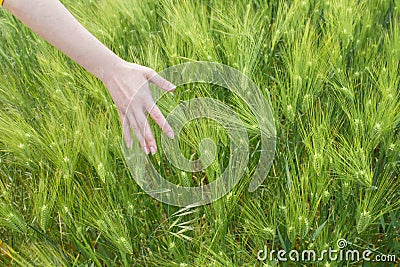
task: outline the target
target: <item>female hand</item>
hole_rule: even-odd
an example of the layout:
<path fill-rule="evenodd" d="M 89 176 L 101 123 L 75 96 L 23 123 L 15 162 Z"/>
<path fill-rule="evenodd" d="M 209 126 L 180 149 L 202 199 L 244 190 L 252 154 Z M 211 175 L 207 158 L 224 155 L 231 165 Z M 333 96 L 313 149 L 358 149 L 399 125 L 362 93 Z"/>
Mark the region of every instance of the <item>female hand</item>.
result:
<path fill-rule="evenodd" d="M 124 138 L 128 146 L 132 145 L 130 130 L 132 128 L 146 154 L 150 152 L 154 154 L 157 149 L 154 137 L 150 129 L 146 116 L 147 112 L 171 139 L 173 136 L 173 131 L 152 99 L 149 88 L 150 81 L 162 89 L 168 91 L 173 91 L 176 87 L 161 77 L 152 69 L 124 61 L 101 43 L 98 39 L 85 29 L 59 1 L 45 0 L 28 1 L 24 0 L 9 0 L 4 3 L 4 7 L 17 17 L 35 32 L 67 55 L 73 60 L 101 80 L 109 90 L 119 112 L 123 128 Z"/>
<path fill-rule="evenodd" d="M 149 125 L 147 112 L 169 138 L 174 138 L 174 132 L 157 106 L 152 98 L 149 86 L 149 81 L 162 89 L 166 91 L 171 92 L 177 87 L 163 78 L 150 68 L 124 61 L 114 68 L 111 74 L 105 77 L 103 82 L 108 89 L 113 99 L 119 113 L 121 122 L 123 127 L 123 135 L 128 147 L 132 147 L 132 141 L 130 129 L 134 132 L 142 148 L 146 154 L 150 153 L 155 154 L 157 150 L 156 142 Z"/>

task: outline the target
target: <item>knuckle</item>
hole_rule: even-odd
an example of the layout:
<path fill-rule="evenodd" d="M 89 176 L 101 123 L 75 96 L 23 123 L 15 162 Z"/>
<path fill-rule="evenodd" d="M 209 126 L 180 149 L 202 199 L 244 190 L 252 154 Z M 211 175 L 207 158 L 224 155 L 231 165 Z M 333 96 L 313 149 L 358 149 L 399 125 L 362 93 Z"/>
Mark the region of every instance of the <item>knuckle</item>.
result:
<path fill-rule="evenodd" d="M 163 121 L 164 119 L 163 120 L 163 115 L 159 112 L 154 112 L 152 115 L 152 116 L 155 121 Z"/>
<path fill-rule="evenodd" d="M 147 141 L 155 140 L 154 139 L 153 135 L 150 129 L 145 129 L 144 132 L 144 137 L 146 140 Z"/>
<path fill-rule="evenodd" d="M 146 140 L 148 147 L 155 147 L 155 141 L 151 139 L 147 139 L 149 140 Z"/>
<path fill-rule="evenodd" d="M 161 82 L 162 87 L 165 88 L 169 88 L 170 87 L 170 83 L 166 80 L 163 79 Z"/>
<path fill-rule="evenodd" d="M 146 122 L 142 122 L 138 123 L 139 130 L 144 133 L 146 132 Z"/>
<path fill-rule="evenodd" d="M 150 68 L 146 68 L 145 73 L 147 74 L 148 78 L 151 78 L 157 74 L 156 71 Z"/>
<path fill-rule="evenodd" d="M 152 98 L 151 96 L 150 98 L 148 98 L 145 105 L 144 106 L 144 107 L 146 110 L 147 111 L 151 114 L 154 114 L 152 113 L 156 112 L 156 108 L 157 108 L 155 103 L 153 99 Z"/>

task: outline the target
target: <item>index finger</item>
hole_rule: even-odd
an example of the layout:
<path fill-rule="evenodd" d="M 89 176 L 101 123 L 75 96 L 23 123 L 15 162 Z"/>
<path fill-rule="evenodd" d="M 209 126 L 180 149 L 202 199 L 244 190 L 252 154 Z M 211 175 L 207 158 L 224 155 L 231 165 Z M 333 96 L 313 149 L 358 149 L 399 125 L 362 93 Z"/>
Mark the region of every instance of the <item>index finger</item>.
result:
<path fill-rule="evenodd" d="M 145 107 L 149 114 L 153 119 L 160 127 L 165 134 L 170 138 L 172 138 L 174 137 L 174 133 L 172 128 L 156 104 L 154 102 L 151 104 L 149 103 L 145 105 Z"/>

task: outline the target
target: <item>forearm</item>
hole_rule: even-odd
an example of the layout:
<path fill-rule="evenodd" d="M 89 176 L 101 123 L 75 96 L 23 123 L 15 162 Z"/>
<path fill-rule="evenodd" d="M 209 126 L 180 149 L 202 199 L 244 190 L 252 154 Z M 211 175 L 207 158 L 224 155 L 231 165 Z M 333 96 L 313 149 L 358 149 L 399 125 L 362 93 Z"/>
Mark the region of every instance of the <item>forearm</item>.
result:
<path fill-rule="evenodd" d="M 119 113 L 123 128 L 124 137 L 127 145 L 131 147 L 131 129 L 134 131 L 145 153 L 156 153 L 156 142 L 148 123 L 146 113 L 148 113 L 169 137 L 174 138 L 173 130 L 152 98 L 149 86 L 149 81 L 167 91 L 173 91 L 176 87 L 156 73 L 153 69 L 124 61 L 107 48 L 82 26 L 58 0 L 5 0 L 3 6 L 26 25 L 39 35 L 86 69 L 100 79 L 108 89 Z"/>
<path fill-rule="evenodd" d="M 100 42 L 76 20 L 68 10 L 58 0 L 6 0 L 3 6 L 26 25 L 43 38 L 68 56 L 73 60 L 97 77 L 104 81 L 109 74 L 122 63 L 122 60 Z"/>

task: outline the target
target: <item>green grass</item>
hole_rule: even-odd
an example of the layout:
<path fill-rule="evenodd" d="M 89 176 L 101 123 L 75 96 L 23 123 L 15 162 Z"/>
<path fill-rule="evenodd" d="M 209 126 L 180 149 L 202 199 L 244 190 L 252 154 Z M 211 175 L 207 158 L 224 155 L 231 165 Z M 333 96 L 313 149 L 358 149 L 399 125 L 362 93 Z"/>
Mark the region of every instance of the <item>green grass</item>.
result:
<path fill-rule="evenodd" d="M 353 249 L 373 249 L 375 254 L 394 254 L 400 258 L 400 202 L 398 168 L 400 157 L 399 121 L 400 117 L 400 12 L 398 2 L 393 0 L 354 1 L 350 0 L 328 1 L 198 1 L 192 0 L 100 1 L 62 1 L 93 34 L 124 59 L 151 67 L 158 71 L 175 64 L 200 60 L 219 62 L 238 69 L 255 82 L 271 104 L 277 131 L 276 156 L 267 178 L 259 189 L 250 193 L 247 189 L 258 160 L 259 133 L 254 115 L 238 97 L 221 88 L 208 86 L 180 86 L 174 96 L 159 103 L 165 114 L 181 101 L 201 96 L 211 97 L 227 103 L 239 116 L 248 130 L 250 155 L 246 173 L 234 190 L 218 201 L 205 206 L 183 209 L 163 204 L 151 198 L 136 184 L 124 162 L 119 118 L 107 90 L 99 81 L 30 31 L 4 10 L 0 14 L 0 266 L 271 266 L 271 262 L 257 260 L 257 252 L 265 246 L 270 250 L 313 249 L 320 251 L 329 247 L 337 248 L 336 241 L 343 237 Z M 182 153 L 189 158 L 199 158 L 199 143 L 206 137 L 215 141 L 218 152 L 214 162 L 203 172 L 187 173 L 173 168 L 160 153 L 151 159 L 158 170 L 174 183 L 194 186 L 212 181 L 222 173 L 229 159 L 229 144 L 226 132 L 214 122 L 205 119 L 189 123 L 179 140 Z M 328 262 L 290 262 L 285 265 L 329 266 Z M 331 262 L 330 266 L 361 265 L 361 262 Z M 159 144 L 161 131 L 153 126 Z"/>

